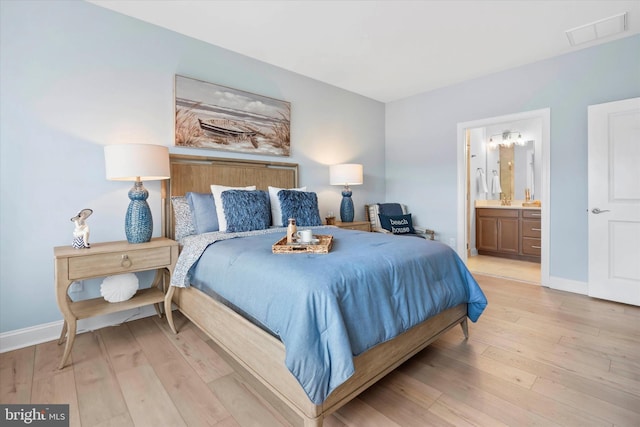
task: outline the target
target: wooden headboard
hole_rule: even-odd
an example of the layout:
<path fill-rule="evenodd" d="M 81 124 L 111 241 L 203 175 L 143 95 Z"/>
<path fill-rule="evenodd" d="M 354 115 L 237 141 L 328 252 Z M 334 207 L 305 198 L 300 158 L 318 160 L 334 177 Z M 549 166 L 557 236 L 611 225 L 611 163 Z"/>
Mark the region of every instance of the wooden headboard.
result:
<path fill-rule="evenodd" d="M 174 223 L 171 196 L 183 196 L 188 192 L 211 193 L 210 185 L 215 184 L 229 186 L 243 186 L 256 185 L 257 189 L 267 190 L 268 186 L 283 188 L 293 188 L 298 187 L 298 164 L 293 163 L 221 158 L 170 154 L 171 178 L 162 182 L 162 228 L 163 236 L 174 238 Z"/>

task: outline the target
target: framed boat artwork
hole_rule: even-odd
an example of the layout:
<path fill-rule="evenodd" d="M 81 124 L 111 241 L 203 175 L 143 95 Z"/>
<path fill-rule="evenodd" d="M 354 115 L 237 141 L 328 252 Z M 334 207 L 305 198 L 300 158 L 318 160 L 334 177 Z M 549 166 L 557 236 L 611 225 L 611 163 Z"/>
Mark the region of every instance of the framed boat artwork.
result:
<path fill-rule="evenodd" d="M 290 123 L 291 103 L 211 83 L 176 75 L 175 80 L 175 145 L 180 147 L 203 148 L 264 155 L 290 156 Z"/>

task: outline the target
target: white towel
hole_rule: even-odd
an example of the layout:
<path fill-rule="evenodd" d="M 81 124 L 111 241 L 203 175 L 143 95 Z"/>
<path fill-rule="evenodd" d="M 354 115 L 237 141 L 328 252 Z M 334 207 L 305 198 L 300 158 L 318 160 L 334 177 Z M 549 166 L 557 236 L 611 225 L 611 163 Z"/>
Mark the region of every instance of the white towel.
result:
<path fill-rule="evenodd" d="M 487 183 L 484 171 L 482 168 L 478 168 L 477 171 L 477 190 L 478 194 L 484 194 L 488 193 L 488 190 Z"/>
<path fill-rule="evenodd" d="M 500 177 L 497 173 L 493 175 L 492 184 L 492 188 L 491 192 L 495 195 L 499 196 L 502 191 L 500 183 Z"/>

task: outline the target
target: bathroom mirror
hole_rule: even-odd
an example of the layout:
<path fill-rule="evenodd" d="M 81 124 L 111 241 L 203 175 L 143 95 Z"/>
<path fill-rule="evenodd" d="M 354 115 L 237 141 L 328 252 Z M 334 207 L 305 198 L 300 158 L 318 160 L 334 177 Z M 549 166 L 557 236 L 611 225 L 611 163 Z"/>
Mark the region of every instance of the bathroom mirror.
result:
<path fill-rule="evenodd" d="M 542 178 L 542 121 L 538 118 L 496 124 L 485 127 L 474 128 L 469 130 L 469 154 L 470 180 L 476 180 L 470 191 L 470 199 L 474 204 L 476 200 L 499 200 L 501 192 L 507 198 L 513 201 L 525 201 L 525 188 L 530 188 L 531 200 L 542 200 Z"/>
<path fill-rule="evenodd" d="M 531 200 L 536 199 L 536 181 L 537 177 L 536 170 L 535 141 L 529 140 L 523 145 L 499 146 L 495 148 L 487 147 L 486 165 L 488 190 L 487 195 L 487 199 L 500 199 L 500 190 L 508 200 L 525 200 L 525 189 L 529 189 L 531 193 Z M 501 185 L 498 187 L 495 182 L 496 178 Z"/>

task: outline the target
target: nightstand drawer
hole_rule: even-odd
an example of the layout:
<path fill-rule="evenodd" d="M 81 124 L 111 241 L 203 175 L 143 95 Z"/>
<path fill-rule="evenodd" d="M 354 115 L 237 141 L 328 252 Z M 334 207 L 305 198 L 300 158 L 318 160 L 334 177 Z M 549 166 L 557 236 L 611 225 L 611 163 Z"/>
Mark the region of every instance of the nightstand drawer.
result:
<path fill-rule="evenodd" d="M 341 225 L 340 228 L 352 230 L 369 231 L 370 231 L 370 227 L 367 223 L 366 225 L 353 225 L 351 226 Z"/>
<path fill-rule="evenodd" d="M 108 253 L 100 253 L 93 255 L 69 258 L 68 262 L 69 274 L 69 280 L 84 279 L 90 277 L 98 277 L 130 272 L 146 270 L 164 267 L 171 264 L 171 247 L 160 247 L 158 248 L 152 248 L 136 250 L 124 250 L 120 252 Z"/>
<path fill-rule="evenodd" d="M 333 224 L 342 229 L 357 230 L 369 232 L 371 231 L 371 225 L 369 221 L 363 221 L 343 222 L 340 221 Z"/>

